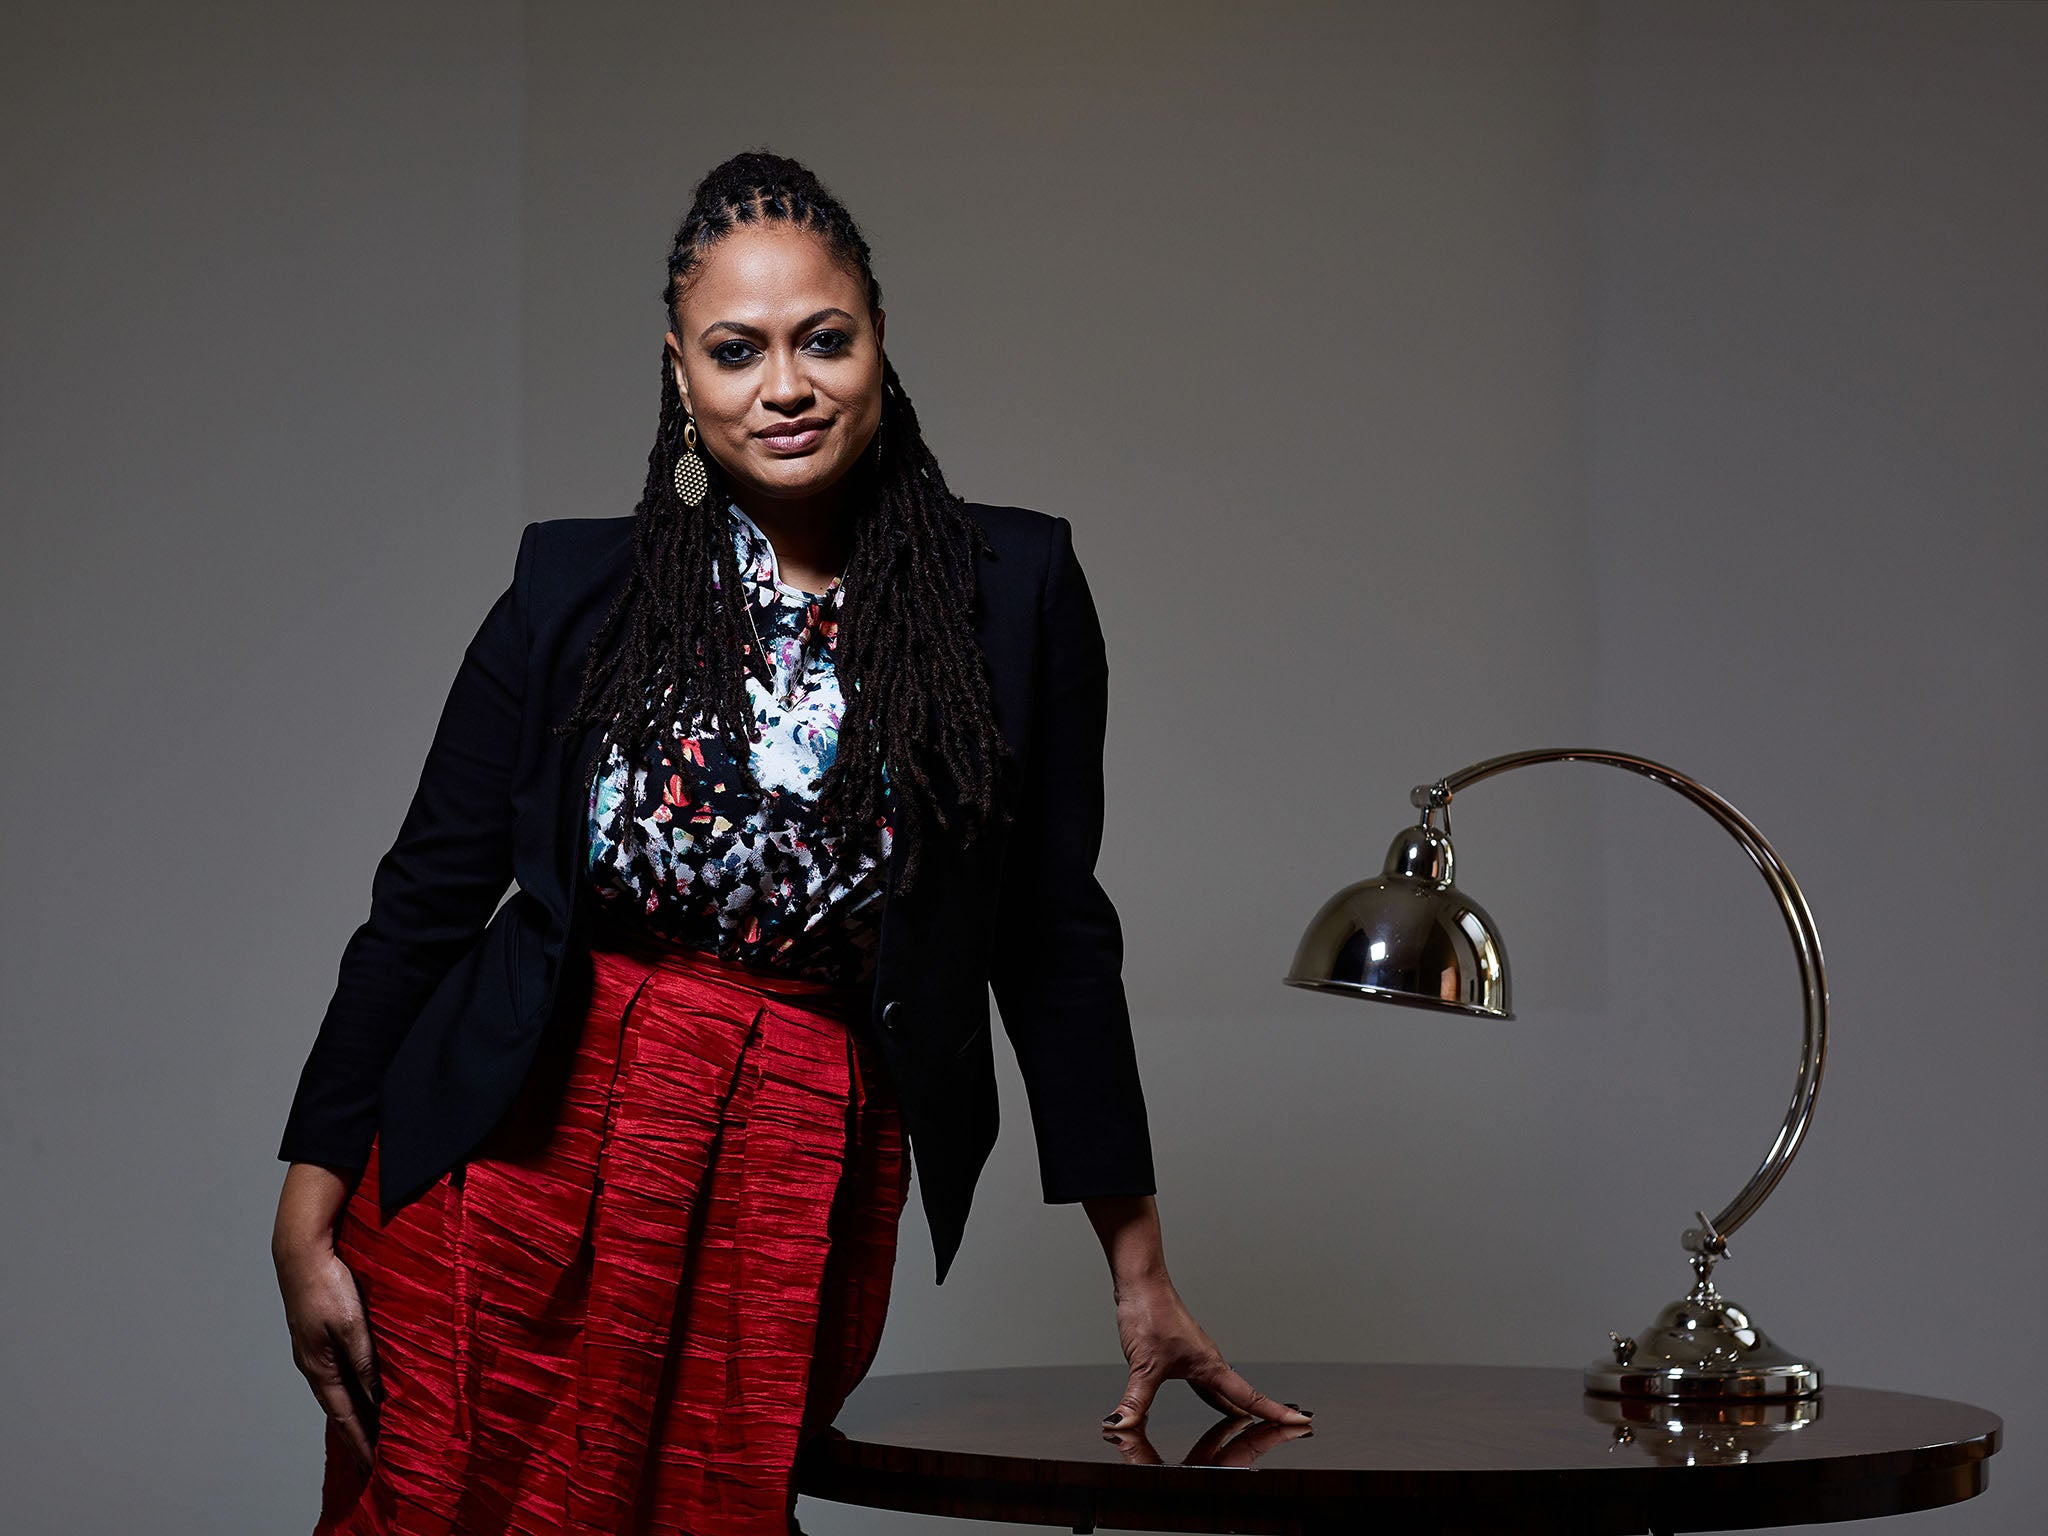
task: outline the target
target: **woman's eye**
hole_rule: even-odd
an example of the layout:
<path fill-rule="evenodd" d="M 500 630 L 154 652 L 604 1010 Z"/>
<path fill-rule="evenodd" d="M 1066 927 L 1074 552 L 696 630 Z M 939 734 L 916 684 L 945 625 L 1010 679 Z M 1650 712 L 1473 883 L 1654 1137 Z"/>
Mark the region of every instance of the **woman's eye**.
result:
<path fill-rule="evenodd" d="M 712 348 L 711 355 L 716 362 L 728 367 L 744 366 L 756 351 L 750 344 L 735 337 Z M 834 356 L 846 349 L 851 339 L 845 332 L 834 330 L 816 332 L 809 340 L 808 345 L 814 349 L 814 355 Z"/>

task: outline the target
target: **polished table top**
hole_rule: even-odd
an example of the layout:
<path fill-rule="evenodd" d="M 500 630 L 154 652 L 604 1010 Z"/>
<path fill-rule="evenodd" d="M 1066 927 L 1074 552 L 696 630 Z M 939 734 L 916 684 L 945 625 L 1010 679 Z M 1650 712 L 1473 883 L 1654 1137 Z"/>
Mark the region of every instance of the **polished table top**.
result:
<path fill-rule="evenodd" d="M 798 1489 L 809 1497 L 926 1513 L 1064 1526 L 1070 1529 L 1283 1532 L 1347 1529 L 1370 1517 L 1385 1531 L 1714 1531 L 1886 1515 L 1958 1502 L 1982 1491 L 2003 1429 L 1997 1414 L 1949 1400 L 1833 1384 L 1807 1401 L 1680 1411 L 1586 1396 L 1577 1369 L 1261 1362 L 1233 1362 L 1264 1391 L 1315 1410 L 1310 1429 L 1218 1418 L 1181 1382 L 1168 1382 L 1136 1430 L 1105 1430 L 1098 1415 L 1123 1392 L 1125 1369 L 1115 1366 L 1027 1367 L 870 1377 L 853 1393 L 832 1429 L 806 1446 L 798 1467 Z"/>

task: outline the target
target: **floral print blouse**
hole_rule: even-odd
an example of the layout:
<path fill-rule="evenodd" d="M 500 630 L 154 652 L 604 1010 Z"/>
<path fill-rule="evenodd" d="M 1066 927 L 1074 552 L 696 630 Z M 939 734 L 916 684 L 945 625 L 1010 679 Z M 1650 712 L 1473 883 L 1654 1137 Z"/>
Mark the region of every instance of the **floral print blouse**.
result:
<path fill-rule="evenodd" d="M 648 756 L 658 774 L 637 773 L 629 795 L 623 754 L 614 742 L 594 783 L 587 809 L 589 826 L 587 877 L 602 922 L 624 922 L 741 964 L 845 984 L 863 983 L 872 975 L 890 833 L 886 818 L 880 833 L 881 856 L 864 855 L 853 868 L 835 873 L 840 838 L 822 828 L 816 809 L 817 781 L 835 760 L 843 703 L 834 662 L 841 587 L 836 577 L 817 595 L 783 583 L 772 543 L 734 502 L 726 508 L 752 615 L 773 674 L 772 690 L 750 673 L 745 682 L 761 738 L 751 746 L 751 764 L 763 792 L 754 796 L 739 781 L 731 751 L 715 734 L 685 736 L 680 722 L 669 726 Z M 637 819 L 658 878 L 649 886 L 643 867 L 627 868 L 621 845 L 622 815 Z"/>

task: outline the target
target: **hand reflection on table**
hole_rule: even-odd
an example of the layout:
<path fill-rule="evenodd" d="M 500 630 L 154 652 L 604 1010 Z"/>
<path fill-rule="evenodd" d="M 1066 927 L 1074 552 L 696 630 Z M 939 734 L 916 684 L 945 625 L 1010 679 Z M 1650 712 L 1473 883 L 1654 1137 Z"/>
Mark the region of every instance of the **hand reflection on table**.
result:
<path fill-rule="evenodd" d="M 1281 1443 L 1313 1435 L 1312 1425 L 1290 1425 L 1248 1415 L 1232 1415 L 1217 1420 L 1189 1448 L 1177 1465 L 1249 1468 L 1268 1451 Z M 1117 1446 L 1125 1463 L 1133 1465 L 1164 1465 L 1165 1460 L 1145 1432 L 1145 1420 L 1123 1429 L 1102 1429 L 1103 1439 Z"/>

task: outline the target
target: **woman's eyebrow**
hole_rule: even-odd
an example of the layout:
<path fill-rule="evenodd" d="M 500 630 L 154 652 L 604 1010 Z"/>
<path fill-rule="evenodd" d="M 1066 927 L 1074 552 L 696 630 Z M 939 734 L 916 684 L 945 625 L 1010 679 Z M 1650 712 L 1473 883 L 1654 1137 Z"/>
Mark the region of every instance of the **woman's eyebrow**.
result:
<path fill-rule="evenodd" d="M 700 334 L 700 341 L 707 339 L 715 331 L 722 329 L 730 330 L 753 339 L 766 339 L 766 333 L 758 328 L 735 320 L 719 320 L 706 327 Z M 793 328 L 800 331 L 808 328 L 827 318 L 836 316 L 851 323 L 854 319 L 851 314 L 835 306 L 830 306 L 810 314 Z"/>

